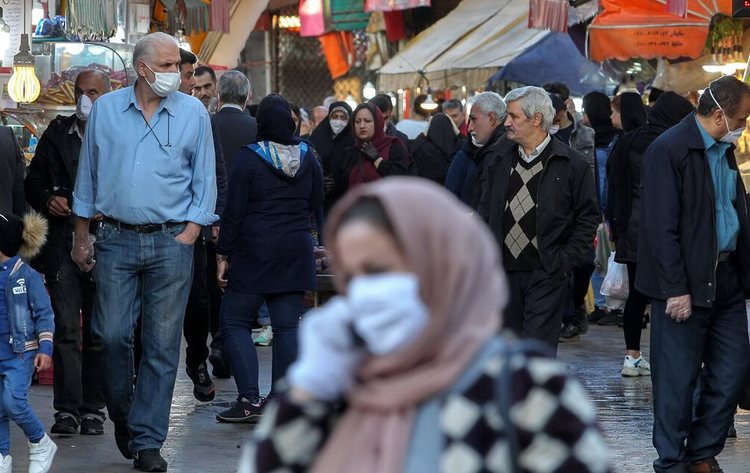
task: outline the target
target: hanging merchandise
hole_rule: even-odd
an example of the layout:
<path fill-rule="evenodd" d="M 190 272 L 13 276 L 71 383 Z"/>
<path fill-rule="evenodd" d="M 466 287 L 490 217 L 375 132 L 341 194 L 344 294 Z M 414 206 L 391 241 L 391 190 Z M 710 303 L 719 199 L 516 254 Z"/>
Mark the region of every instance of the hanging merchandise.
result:
<path fill-rule="evenodd" d="M 393 42 L 398 41 L 402 39 L 406 39 L 405 27 L 403 13 L 402 11 L 391 11 L 383 13 L 385 23 L 386 35 L 388 41 Z"/>
<path fill-rule="evenodd" d="M 320 36 L 332 30 L 331 22 L 330 7 L 329 0 L 301 0 L 299 4 L 299 15 L 301 24 L 300 33 L 300 37 L 315 37 Z"/>
<path fill-rule="evenodd" d="M 331 32 L 320 36 L 319 38 L 327 63 L 332 79 L 336 79 L 347 74 L 354 60 L 355 51 L 354 53 L 353 34 L 346 32 Z"/>
<path fill-rule="evenodd" d="M 334 29 L 338 31 L 349 31 L 365 29 L 369 21 L 370 14 L 364 11 L 364 0 L 330 0 L 331 16 Z"/>
<path fill-rule="evenodd" d="M 229 23 L 230 25 L 230 0 L 212 0 L 210 6 L 211 22 L 210 27 L 211 31 L 226 33 L 230 32 Z"/>
<path fill-rule="evenodd" d="M 702 66 L 705 71 L 711 73 L 721 72 L 727 74 L 734 74 L 737 69 L 745 70 L 747 58 L 745 55 L 742 45 L 743 24 L 742 20 L 734 19 L 724 15 L 716 15 L 712 20 L 708 35 L 706 41 L 706 48 L 711 52 L 711 57 L 710 61 Z"/>
<path fill-rule="evenodd" d="M 173 32 L 182 29 L 187 37 L 199 33 L 210 31 L 210 14 L 208 5 L 201 0 L 161 0 L 161 1 L 168 13 L 168 29 Z"/>
<path fill-rule="evenodd" d="M 117 24 L 117 5 L 115 0 L 69 0 L 66 17 L 66 22 L 68 29 L 68 34 L 75 39 L 82 41 L 104 41 L 112 37 L 116 34 Z"/>
<path fill-rule="evenodd" d="M 370 12 L 381 11 L 386 12 L 397 11 L 422 7 L 431 7 L 431 0 L 365 0 L 365 11 Z"/>
<path fill-rule="evenodd" d="M 547 30 L 562 32 L 567 32 L 569 12 L 569 5 L 568 0 L 530 0 L 529 7 L 529 15 L 528 28 Z"/>

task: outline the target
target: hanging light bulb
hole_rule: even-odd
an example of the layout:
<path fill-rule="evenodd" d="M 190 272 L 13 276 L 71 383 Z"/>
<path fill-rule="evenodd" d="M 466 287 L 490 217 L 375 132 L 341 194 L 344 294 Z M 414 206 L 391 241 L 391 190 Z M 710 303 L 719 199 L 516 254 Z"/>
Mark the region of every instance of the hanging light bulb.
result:
<path fill-rule="evenodd" d="M 190 44 L 187 40 L 184 34 L 184 30 L 180 29 L 178 29 L 175 38 L 177 39 L 178 45 L 181 48 L 189 52 L 192 52 Z"/>
<path fill-rule="evenodd" d="M 421 105 L 421 108 L 427 111 L 432 111 L 438 108 L 438 105 L 433 99 L 431 91 L 431 88 L 428 87 L 428 91 L 427 98 Z"/>
<path fill-rule="evenodd" d="M 13 66 L 13 73 L 8 83 L 8 92 L 12 100 L 21 103 L 30 103 L 35 101 L 39 96 L 41 89 L 40 83 L 35 73 L 35 60 L 30 50 L 28 34 L 22 33 L 19 51 L 14 57 Z"/>
<path fill-rule="evenodd" d="M 365 100 L 369 100 L 373 98 L 377 93 L 377 91 L 373 83 L 368 81 L 365 85 L 364 85 L 362 94 Z"/>

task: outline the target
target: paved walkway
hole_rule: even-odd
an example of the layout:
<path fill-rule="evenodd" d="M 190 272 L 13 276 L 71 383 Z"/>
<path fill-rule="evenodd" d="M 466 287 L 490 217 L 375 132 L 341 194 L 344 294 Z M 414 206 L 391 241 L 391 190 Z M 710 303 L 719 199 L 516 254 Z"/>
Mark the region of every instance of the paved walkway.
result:
<path fill-rule="evenodd" d="M 619 374 L 624 352 L 621 328 L 593 326 L 578 344 L 560 344 L 560 357 L 586 385 L 597 405 L 602 425 L 612 449 L 616 471 L 623 473 L 649 473 L 655 454 L 651 441 L 651 378 L 624 379 Z M 175 473 L 235 473 L 242 443 L 249 437 L 250 426 L 220 424 L 215 421 L 214 415 L 233 401 L 236 394 L 233 380 L 215 380 L 219 391 L 216 399 L 210 403 L 199 403 L 192 397 L 192 386 L 181 365 L 172 407 L 170 432 L 163 453 L 170 464 L 169 471 Z M 59 451 L 52 471 L 56 473 L 124 473 L 134 471 L 131 463 L 121 457 L 114 443 L 111 423 L 107 423 L 105 436 L 55 438 Z M 736 422 L 739 438 L 729 440 L 720 460 L 726 473 L 750 473 L 750 412 L 741 411 Z M 39 416 L 49 429 L 53 421 L 52 390 L 47 386 L 32 386 L 31 400 Z M 27 472 L 27 447 L 19 429 L 13 424 L 12 454 L 15 460 L 14 472 Z M 267 392 L 270 384 L 270 348 L 259 349 L 262 368 L 261 389 Z M 644 332 L 644 351 L 648 354 L 648 333 Z"/>

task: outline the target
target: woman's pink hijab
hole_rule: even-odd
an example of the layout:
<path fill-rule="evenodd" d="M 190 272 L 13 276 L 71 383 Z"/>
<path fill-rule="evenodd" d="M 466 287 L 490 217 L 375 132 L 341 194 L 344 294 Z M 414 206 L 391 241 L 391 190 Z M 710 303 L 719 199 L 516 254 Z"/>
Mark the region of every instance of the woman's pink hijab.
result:
<path fill-rule="evenodd" d="M 333 210 L 327 224 L 327 241 L 336 261 L 336 235 L 342 216 L 360 197 L 367 196 L 378 198 L 395 230 L 396 238 L 420 282 L 421 297 L 430 310 L 431 318 L 425 332 L 409 348 L 391 355 L 368 358 L 358 373 L 358 383 L 349 396 L 350 406 L 320 454 L 312 471 L 316 473 L 399 473 L 403 470 L 413 421 L 419 405 L 452 385 L 486 342 L 497 332 L 507 297 L 507 289 L 496 241 L 484 223 L 471 214 L 471 210 L 438 185 L 419 178 L 391 177 L 358 187 L 345 196 Z M 338 290 L 343 293 L 343 282 L 337 281 Z"/>

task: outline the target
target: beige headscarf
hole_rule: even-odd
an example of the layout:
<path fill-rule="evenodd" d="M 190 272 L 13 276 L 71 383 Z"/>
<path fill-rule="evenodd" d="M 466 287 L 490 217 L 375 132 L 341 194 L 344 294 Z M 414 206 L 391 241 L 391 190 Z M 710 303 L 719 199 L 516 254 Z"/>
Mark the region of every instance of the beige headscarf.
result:
<path fill-rule="evenodd" d="M 391 177 L 353 190 L 335 207 L 327 224 L 327 242 L 336 262 L 336 234 L 343 214 L 362 196 L 376 197 L 383 206 L 407 259 L 420 281 L 421 296 L 430 311 L 430 322 L 422 335 L 406 349 L 391 355 L 368 358 L 358 372 L 358 383 L 349 396 L 349 408 L 322 450 L 312 470 L 316 473 L 399 473 L 403 470 L 413 421 L 419 404 L 452 385 L 484 344 L 496 333 L 507 296 L 507 287 L 496 242 L 489 229 L 455 198 L 439 186 L 423 179 Z M 339 292 L 345 292 L 344 283 L 336 281 Z"/>

